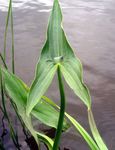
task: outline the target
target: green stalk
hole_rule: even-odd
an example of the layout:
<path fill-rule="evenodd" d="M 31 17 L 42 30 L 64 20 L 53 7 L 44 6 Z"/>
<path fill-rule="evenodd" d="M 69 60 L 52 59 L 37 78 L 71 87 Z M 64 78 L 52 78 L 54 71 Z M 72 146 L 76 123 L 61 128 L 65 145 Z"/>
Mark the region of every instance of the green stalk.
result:
<path fill-rule="evenodd" d="M 8 69 L 8 67 L 7 66 L 1 53 L 0 52 L 0 57 L 2 61 L 5 68 Z"/>
<path fill-rule="evenodd" d="M 9 19 L 11 19 L 11 28 L 12 42 L 12 51 L 11 49 L 12 55 L 12 72 L 15 73 L 15 66 L 14 51 L 14 33 L 13 24 L 13 20 L 12 5 L 12 0 L 10 0 L 9 3 L 8 12 L 6 20 L 6 24 L 4 36 L 4 55 L 3 57 L 1 53 L 0 56 L 0 57 L 3 63 L 5 68 L 8 69 L 7 65 L 6 64 L 6 49 L 7 35 L 8 29 Z M 23 122 L 21 118 L 18 113 L 17 109 L 15 105 L 12 101 L 10 98 L 10 100 L 12 105 L 21 124 L 23 128 L 24 134 L 27 136 L 24 123 Z M 7 114 L 7 112 L 6 107 L 4 102 L 3 106 L 4 104 L 5 114 Z M 8 115 L 7 115 L 8 123 L 10 121 Z M 4 95 L 4 92 L 3 93 Z M 17 120 L 16 121 L 17 123 Z"/>
<path fill-rule="evenodd" d="M 11 27 L 12 41 L 12 72 L 15 73 L 15 64 L 14 51 L 14 32 L 13 21 L 13 17 L 12 6 L 12 2 L 11 4 Z"/>
<path fill-rule="evenodd" d="M 53 147 L 53 150 L 58 150 L 59 145 L 62 131 L 64 117 L 65 109 L 65 97 L 64 88 L 63 84 L 60 70 L 59 65 L 58 67 L 57 73 L 58 75 L 58 80 L 59 84 L 60 96 L 61 99 L 60 112 L 58 124 L 56 134 Z"/>
<path fill-rule="evenodd" d="M 10 0 L 8 10 L 7 18 L 6 19 L 6 23 L 4 37 L 4 61 L 6 61 L 6 43 L 7 39 L 6 41 L 7 37 L 7 34 L 9 21 L 10 14 L 11 10 L 11 6 L 12 0 Z"/>

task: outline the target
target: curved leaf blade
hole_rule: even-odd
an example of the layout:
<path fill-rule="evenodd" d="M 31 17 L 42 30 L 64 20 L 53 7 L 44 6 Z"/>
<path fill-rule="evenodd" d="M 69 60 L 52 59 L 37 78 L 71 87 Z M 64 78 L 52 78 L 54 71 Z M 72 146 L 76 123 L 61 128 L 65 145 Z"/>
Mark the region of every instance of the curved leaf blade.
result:
<path fill-rule="evenodd" d="M 5 69 L 2 69 L 2 72 L 4 79 L 6 91 L 8 92 L 8 94 L 12 99 L 16 105 L 19 111 L 21 112 L 25 111 L 26 107 L 27 99 L 27 95 L 29 91 L 29 89 L 26 84 L 15 75 L 9 72 Z M 59 116 L 59 112 L 54 108 L 43 100 L 40 100 L 40 103 L 37 104 L 32 111 L 32 115 L 38 119 L 41 122 L 51 127 L 57 128 L 58 120 Z M 63 127 L 63 129 L 64 131 L 68 129 L 70 125 L 68 124 L 66 120 L 64 120 Z"/>
<path fill-rule="evenodd" d="M 43 62 L 42 64 L 42 61 L 39 65 L 39 72 L 30 90 L 27 103 L 26 110 L 28 116 L 32 110 L 35 106 L 40 100 L 43 95 L 46 91 L 51 83 L 55 73 L 57 69 L 57 66 L 52 65 L 51 63 L 49 64 Z M 41 66 L 44 66 L 43 70 L 42 68 L 41 70 Z"/>
<path fill-rule="evenodd" d="M 25 107 L 27 100 L 27 94 L 29 90 L 29 89 L 25 83 L 23 82 L 17 77 L 13 74 L 11 73 L 7 70 L 2 68 L 3 79 L 4 79 L 5 84 L 5 88 L 9 95 L 13 100 L 14 102 L 17 106 L 17 107 L 22 108 L 20 107 Z"/>
<path fill-rule="evenodd" d="M 96 144 L 92 139 L 88 133 L 86 131 L 74 118 L 69 115 L 70 114 L 65 113 L 65 114 L 70 121 L 79 132 L 87 143 L 91 149 L 92 150 L 100 150 Z"/>
<path fill-rule="evenodd" d="M 45 99 L 41 99 L 39 103 L 36 105 L 32 111 L 32 115 L 39 120 L 44 123 L 44 120 L 46 125 L 47 123 L 47 125 L 52 127 L 57 128 L 58 121 L 59 115 L 59 114 L 58 110 L 57 110 L 48 103 L 45 101 L 43 100 Z M 68 120 L 64 119 L 63 126 L 63 131 L 66 131 L 70 126 L 70 124 L 66 121 Z"/>
<path fill-rule="evenodd" d="M 75 58 L 70 58 L 72 59 L 67 62 L 65 62 L 60 65 L 61 71 L 65 79 L 68 84 L 73 90 L 77 96 L 81 99 L 88 108 L 88 110 L 91 106 L 91 100 L 88 88 L 86 86 L 83 82 L 82 73 L 82 67 L 79 60 Z"/>
<path fill-rule="evenodd" d="M 67 113 L 65 111 L 65 115 L 70 121 L 76 129 L 78 132 L 79 130 L 79 132 L 87 143 L 91 149 L 92 150 L 101 150 L 99 148 L 93 139 L 92 137 L 91 139 L 91 137 L 86 130 L 82 127 L 78 121 L 77 121 L 71 116 Z M 60 109 L 60 107 L 53 102 L 53 101 L 48 98 L 44 96 L 43 95 L 43 99 L 48 103 L 54 107 Z"/>
<path fill-rule="evenodd" d="M 88 117 L 91 130 L 94 138 L 96 142 L 100 149 L 101 150 L 108 150 L 108 149 L 103 140 L 101 137 L 96 125 L 93 115 L 91 110 L 88 110 Z"/>
<path fill-rule="evenodd" d="M 45 143 L 48 147 L 49 150 L 52 150 L 53 146 L 53 142 L 54 143 L 52 139 L 45 135 L 41 133 L 37 132 L 36 133 L 41 142 Z"/>

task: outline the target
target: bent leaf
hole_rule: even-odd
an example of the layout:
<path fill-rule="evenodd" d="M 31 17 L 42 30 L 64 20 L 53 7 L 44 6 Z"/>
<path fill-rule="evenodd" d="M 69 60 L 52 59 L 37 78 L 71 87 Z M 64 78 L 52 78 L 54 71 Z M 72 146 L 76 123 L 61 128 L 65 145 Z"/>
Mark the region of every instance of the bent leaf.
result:
<path fill-rule="evenodd" d="M 33 136 L 35 140 L 38 145 L 39 148 L 39 141 L 40 141 L 46 144 L 49 148 L 49 150 L 52 150 L 53 144 L 53 140 L 47 136 L 39 132 L 34 129 L 31 121 L 31 116 L 28 117 L 26 114 L 26 111 L 25 110 L 21 111 L 23 110 L 18 110 L 19 114 L 21 117 L 25 125 L 31 134 Z"/>
<path fill-rule="evenodd" d="M 82 67 L 79 61 L 80 60 L 74 59 L 76 58 L 71 58 L 71 60 L 70 60 L 67 62 L 66 62 L 61 65 L 60 64 L 61 71 L 63 74 L 65 79 L 68 84 L 73 90 L 78 97 L 83 101 L 88 108 L 90 108 L 91 104 L 91 99 L 89 93 L 89 92 L 86 86 L 83 82 L 82 75 Z"/>
<path fill-rule="evenodd" d="M 3 70 L 2 71 L 5 83 L 5 87 L 9 95 L 12 99 L 16 105 L 18 110 L 18 112 L 22 119 L 25 125 L 35 139 L 39 147 L 39 145 L 38 136 L 40 141 L 45 142 L 45 143 L 51 150 L 53 143 L 53 142 L 50 138 L 45 135 L 34 130 L 31 120 L 31 117 L 26 115 L 25 107 L 26 107 L 27 96 L 27 92 L 29 89 L 23 82 L 14 75 L 10 73 L 6 70 L 5 69 Z M 40 117 L 43 118 L 41 116 L 39 114 L 39 119 Z"/>
<path fill-rule="evenodd" d="M 52 139 L 45 135 L 41 133 L 37 132 L 36 133 L 41 142 L 45 143 L 48 147 L 48 150 L 52 150 L 53 146 L 53 142 L 54 143 Z"/>
<path fill-rule="evenodd" d="M 7 70 L 2 68 L 3 79 L 4 79 L 5 84 L 5 88 L 9 95 L 13 100 L 14 102 L 17 106 L 17 107 L 21 109 L 22 108 L 26 106 L 27 98 L 27 94 L 29 90 L 29 89 L 25 83 L 23 82 L 13 74 L 11 73 Z"/>
<path fill-rule="evenodd" d="M 94 141 L 87 132 L 75 119 L 68 114 L 66 112 L 65 114 L 70 121 L 79 132 L 87 143 L 92 150 L 99 150 L 99 149 L 95 142 Z"/>
<path fill-rule="evenodd" d="M 96 142 L 100 149 L 101 150 L 108 150 L 108 149 L 105 144 L 102 138 L 101 137 L 99 132 L 96 126 L 95 119 L 94 121 L 93 115 L 91 110 L 88 110 L 88 115 L 90 127 L 94 138 Z"/>
<path fill-rule="evenodd" d="M 42 122 L 43 122 L 43 124 L 45 119 L 45 124 L 52 127 L 57 128 L 58 120 L 59 116 L 59 112 L 53 107 L 48 103 L 42 99 L 41 99 L 39 103 L 36 105 L 32 111 L 32 115 Z M 66 131 L 70 126 L 70 124 L 65 120 L 67 119 L 64 119 L 63 126 L 63 131 Z"/>
<path fill-rule="evenodd" d="M 91 149 L 92 150 L 100 150 L 96 143 L 95 142 L 87 132 L 80 124 L 79 122 L 78 122 L 71 116 L 67 113 L 65 111 L 65 116 L 68 118 L 75 128 L 81 135 L 87 143 Z M 60 107 L 53 102 L 53 101 L 48 98 L 44 96 L 43 97 L 44 101 L 45 101 L 54 107 L 60 109 Z"/>
<path fill-rule="evenodd" d="M 41 98 L 48 88 L 51 83 L 57 68 L 57 66 L 54 66 L 50 63 L 46 64 L 48 63 L 41 62 L 39 65 L 39 69 L 38 73 L 39 72 L 36 79 L 35 80 L 32 86 L 30 91 L 29 96 L 27 103 L 27 115 L 29 115 L 29 114 L 37 103 L 39 102 Z M 44 68 L 41 67 L 45 66 L 44 67 Z"/>
<path fill-rule="evenodd" d="M 21 112 L 25 111 L 26 107 L 27 99 L 27 95 L 29 91 L 29 89 L 26 84 L 22 81 L 15 75 L 9 72 L 5 69 L 2 69 L 3 77 L 4 77 L 5 87 L 10 97 L 13 100 L 17 107 L 20 112 L 23 111 Z M 51 127 L 57 128 L 58 120 L 59 116 L 59 112 L 50 105 L 47 103 L 41 100 L 40 99 L 40 103 L 36 105 L 32 111 L 32 115 L 38 119 L 38 120 L 47 125 Z M 63 129 L 64 131 L 68 129 L 69 127 L 69 125 L 66 120 L 64 120 L 63 127 Z"/>

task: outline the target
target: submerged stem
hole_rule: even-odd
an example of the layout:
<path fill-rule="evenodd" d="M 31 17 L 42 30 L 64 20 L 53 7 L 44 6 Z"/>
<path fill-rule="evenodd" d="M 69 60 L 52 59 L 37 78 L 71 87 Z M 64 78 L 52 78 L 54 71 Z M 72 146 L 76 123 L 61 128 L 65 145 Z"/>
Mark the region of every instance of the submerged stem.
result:
<path fill-rule="evenodd" d="M 56 134 L 53 147 L 53 150 L 57 150 L 59 145 L 61 135 L 62 131 L 64 117 L 65 107 L 65 97 L 64 88 L 61 75 L 60 69 L 58 66 L 58 72 L 57 70 L 58 76 L 59 88 L 60 92 L 61 102 L 60 108 L 60 112 L 58 124 Z"/>

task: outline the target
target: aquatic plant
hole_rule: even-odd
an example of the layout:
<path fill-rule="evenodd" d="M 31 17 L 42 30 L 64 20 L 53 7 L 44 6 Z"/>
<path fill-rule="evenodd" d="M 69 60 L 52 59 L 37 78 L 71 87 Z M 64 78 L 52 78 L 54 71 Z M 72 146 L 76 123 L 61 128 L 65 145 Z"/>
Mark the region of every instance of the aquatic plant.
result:
<path fill-rule="evenodd" d="M 70 121 L 79 132 L 92 150 L 108 150 L 108 149 L 101 137 L 95 123 L 92 111 L 91 104 L 91 99 L 89 91 L 87 87 L 83 81 L 83 72 L 82 65 L 79 59 L 75 55 L 71 47 L 66 38 L 62 25 L 62 14 L 59 2 L 58 0 L 54 0 L 54 2 L 50 17 L 49 22 L 46 41 L 41 52 L 41 55 L 36 68 L 36 75 L 31 87 L 30 88 L 18 77 L 14 73 L 14 41 L 12 44 L 12 73 L 8 71 L 7 67 L 5 68 L 1 67 L 1 83 L 3 82 L 5 86 L 3 93 L 7 93 L 13 102 L 16 106 L 16 110 L 14 106 L 14 108 L 19 117 L 34 138 L 39 148 L 39 142 L 42 142 L 46 144 L 49 150 L 58 150 L 60 142 L 62 131 L 67 131 L 69 124 L 66 118 Z M 93 135 L 93 139 L 86 131 L 75 119 L 65 112 L 66 101 L 63 82 L 62 75 L 67 83 L 74 92 L 85 105 L 87 109 L 90 128 Z M 46 97 L 44 94 L 50 85 L 56 72 L 57 72 L 59 86 L 60 96 L 60 107 L 56 105 L 53 101 Z M 39 131 L 36 131 L 33 126 L 31 120 L 32 116 L 33 116 L 40 121 L 49 126 L 57 129 L 56 132 L 55 138 L 54 140 L 50 138 L 44 134 Z M 11 18 L 12 24 L 11 22 L 12 32 L 12 41 L 13 41 L 13 22 L 12 7 L 11 2 L 9 6 L 11 14 Z M 6 53 L 4 47 L 4 57 L 1 56 L 4 66 L 7 66 L 5 62 L 5 57 Z M 5 40 L 6 42 L 7 30 L 8 23 L 6 25 Z M 9 18 L 9 11 L 7 19 Z"/>

